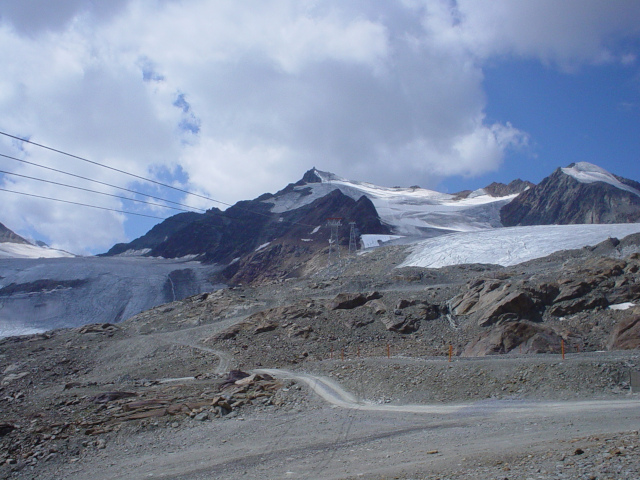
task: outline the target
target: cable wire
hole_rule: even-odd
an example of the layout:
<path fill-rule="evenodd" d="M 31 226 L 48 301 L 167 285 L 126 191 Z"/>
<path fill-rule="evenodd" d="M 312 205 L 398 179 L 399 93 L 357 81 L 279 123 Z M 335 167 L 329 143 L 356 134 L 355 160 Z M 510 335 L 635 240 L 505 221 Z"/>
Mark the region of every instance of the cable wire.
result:
<path fill-rule="evenodd" d="M 1 131 L 0 132 L 1 135 L 36 146 L 53 152 L 86 162 L 98 166 L 117 172 L 167 188 L 217 203 L 233 208 L 234 205 L 183 189 L 145 177 L 135 174 L 113 167 L 76 155 L 23 138 Z M 245 211 L 253 214 L 271 218 L 273 214 L 267 214 L 240 207 L 236 205 L 235 207 L 239 210 Z M 315 226 L 292 221 L 283 221 L 290 224 L 313 228 Z"/>
<path fill-rule="evenodd" d="M 76 205 L 88 207 L 132 215 L 163 220 L 166 220 L 166 218 L 150 215 L 133 212 L 126 211 L 104 207 L 97 206 L 83 203 L 59 199 L 22 192 L 20 192 L 8 189 L 0 188 L 0 191 L 3 191 L 16 194 L 59 202 Z"/>
<path fill-rule="evenodd" d="M 39 164 L 15 157 L 3 154 L 0 153 L 0 157 L 2 157 L 44 169 L 52 171 L 99 184 L 132 193 L 144 196 L 158 200 L 188 208 L 193 208 L 191 209 L 204 212 L 207 210 L 196 207 L 192 207 L 188 205 L 147 194 L 134 190 L 93 179 L 54 168 Z"/>
<path fill-rule="evenodd" d="M 186 190 L 155 180 L 135 174 L 113 167 L 76 155 L 25 139 L 2 131 L 0 131 L 0 134 L 13 139 L 37 146 L 41 148 L 73 158 L 120 173 L 142 180 L 146 181 L 190 195 L 218 203 L 228 206 L 232 206 L 232 205 L 209 197 Z"/>
<path fill-rule="evenodd" d="M 62 186 L 79 190 L 93 193 L 112 197 L 134 202 L 143 203 L 149 205 L 186 212 L 192 212 L 192 210 L 187 210 L 176 207 L 161 204 L 133 198 L 126 197 L 122 196 L 80 187 L 57 182 L 38 178 L 6 171 L 0 169 L 0 174 L 16 176 L 45 183 Z"/>

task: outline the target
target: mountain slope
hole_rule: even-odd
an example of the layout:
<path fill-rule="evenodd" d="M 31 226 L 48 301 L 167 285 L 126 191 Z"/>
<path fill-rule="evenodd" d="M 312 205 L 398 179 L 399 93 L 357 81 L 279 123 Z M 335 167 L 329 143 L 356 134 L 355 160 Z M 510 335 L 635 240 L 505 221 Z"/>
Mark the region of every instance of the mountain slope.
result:
<path fill-rule="evenodd" d="M 0 222 L 0 243 L 10 243 L 25 244 L 29 244 L 29 242 L 23 238 L 16 234 Z"/>
<path fill-rule="evenodd" d="M 565 168 L 559 168 L 551 175 L 535 186 L 522 193 L 511 202 L 502 207 L 500 216 L 503 226 L 563 224 L 631 223 L 640 221 L 640 184 L 634 181 L 615 176 L 595 165 L 585 162 L 581 162 Z"/>
<path fill-rule="evenodd" d="M 272 212 L 269 204 L 260 199 L 239 202 L 224 212 L 214 208 L 201 215 L 193 213 L 176 215 L 158 225 L 145 235 L 128 244 L 118 244 L 105 254 L 109 256 L 136 252 L 156 257 L 177 258 L 192 255 L 206 262 L 229 266 L 226 275 L 248 282 L 264 276 L 270 277 L 285 275 L 283 268 L 286 264 L 291 270 L 292 257 L 298 260 L 309 257 L 328 246 L 329 233 L 327 223 L 328 217 L 341 217 L 344 222 L 339 234 L 343 242 L 349 239 L 349 222 L 354 222 L 361 233 L 390 234 L 389 228 L 381 223 L 375 208 L 367 197 L 361 196 L 356 200 L 334 188 L 326 194 L 298 207 L 280 212 Z M 255 269 L 253 262 L 258 251 L 258 256 L 271 255 L 271 261 L 262 261 L 259 269 Z M 279 251 L 277 255 L 272 252 L 277 244 Z"/>

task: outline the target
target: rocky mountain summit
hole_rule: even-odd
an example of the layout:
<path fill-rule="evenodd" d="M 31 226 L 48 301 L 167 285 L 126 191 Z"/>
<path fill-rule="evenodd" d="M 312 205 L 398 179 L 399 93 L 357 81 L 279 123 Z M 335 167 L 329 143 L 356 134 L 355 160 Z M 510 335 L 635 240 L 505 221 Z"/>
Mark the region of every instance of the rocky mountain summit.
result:
<path fill-rule="evenodd" d="M 615 223 L 632 223 L 640 221 L 640 183 L 613 175 L 594 165 L 583 161 L 557 170 L 539 184 L 528 189 L 502 208 L 500 212 L 501 223 L 505 226 L 566 224 Z"/>

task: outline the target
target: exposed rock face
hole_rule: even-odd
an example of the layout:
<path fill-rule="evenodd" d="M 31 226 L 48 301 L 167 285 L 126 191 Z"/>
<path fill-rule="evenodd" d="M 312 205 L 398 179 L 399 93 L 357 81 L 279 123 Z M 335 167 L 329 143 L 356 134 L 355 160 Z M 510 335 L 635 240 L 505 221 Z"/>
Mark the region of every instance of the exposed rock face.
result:
<path fill-rule="evenodd" d="M 9 229 L 4 225 L 0 222 L 0 243 L 12 243 L 25 244 L 29 244 L 29 242 Z"/>
<path fill-rule="evenodd" d="M 465 291 L 450 300 L 449 304 L 450 312 L 456 316 L 465 316 L 477 324 L 484 327 L 509 321 L 522 320 L 540 321 L 544 318 L 562 317 L 586 311 L 601 309 L 610 305 L 628 302 L 636 302 L 640 297 L 640 283 L 636 273 L 640 268 L 640 264 L 634 257 L 623 260 L 601 257 L 592 258 L 584 262 L 579 269 L 564 272 L 565 276 L 556 283 L 530 281 L 517 283 L 498 279 L 479 279 L 469 282 Z"/>
<path fill-rule="evenodd" d="M 636 308 L 634 316 L 622 321 L 617 325 L 612 333 L 608 346 L 610 350 L 621 350 L 636 349 L 640 348 L 640 308 Z"/>
<path fill-rule="evenodd" d="M 494 182 L 483 189 L 492 196 L 495 197 L 502 197 L 510 195 L 517 194 L 521 193 L 525 191 L 529 188 L 535 187 L 535 184 L 528 181 L 524 181 L 520 179 L 516 179 L 511 182 L 507 185 L 502 183 Z"/>
<path fill-rule="evenodd" d="M 547 303 L 557 292 L 557 287 L 546 283 L 538 285 L 515 285 L 511 283 L 493 279 L 480 279 L 472 282 L 467 291 L 453 298 L 450 303 L 451 312 L 455 315 L 473 315 L 479 326 L 488 326 L 501 321 L 521 319 L 536 320 L 540 319 Z"/>
<path fill-rule="evenodd" d="M 640 221 L 640 196 L 632 192 L 621 189 L 605 182 L 582 183 L 559 169 L 539 184 L 528 189 L 502 208 L 499 215 L 504 226 L 562 224 L 631 223 Z M 634 181 L 617 177 L 623 184 L 631 186 L 638 185 Z"/>
<path fill-rule="evenodd" d="M 461 356 L 481 356 L 508 353 L 516 349 L 520 353 L 556 353 L 560 351 L 562 338 L 550 327 L 525 321 L 518 321 L 496 326 L 482 335 L 476 340 L 468 344 Z"/>

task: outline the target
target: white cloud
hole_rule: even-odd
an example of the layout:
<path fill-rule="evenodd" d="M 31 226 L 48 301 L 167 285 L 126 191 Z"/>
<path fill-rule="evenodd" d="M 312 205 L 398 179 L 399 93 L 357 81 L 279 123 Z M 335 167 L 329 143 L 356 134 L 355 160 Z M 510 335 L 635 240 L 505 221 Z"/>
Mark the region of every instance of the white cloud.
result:
<path fill-rule="evenodd" d="M 489 2 L 474 0 L 457 0 L 457 11 L 460 21 L 458 28 L 469 49 L 484 57 L 500 54 L 509 54 L 537 58 L 545 62 L 555 63 L 564 68 L 574 68 L 583 64 L 596 64 L 614 61 L 623 61 L 630 54 L 617 46 L 617 41 L 640 33 L 640 4 L 635 0 L 618 0 L 614 2 L 604 2 L 600 0 L 534 0 L 524 1 L 496 0 Z"/>
<path fill-rule="evenodd" d="M 137 0 L 110 2 L 75 0 L 55 2 L 60 8 L 49 13 L 49 2 L 5 1 L 0 25 L 0 110 L 12 113 L 0 119 L 0 129 L 141 175 L 153 175 L 229 203 L 281 188 L 313 165 L 349 177 L 385 184 L 417 184 L 432 186 L 450 175 L 476 176 L 499 168 L 508 149 L 526 145 L 527 135 L 517 125 L 490 123 L 485 116 L 486 99 L 483 90 L 483 62 L 496 57 L 524 56 L 565 68 L 614 61 L 633 65 L 638 52 L 622 49 L 619 41 L 639 34 L 640 16 L 637 1 L 602 2 L 587 0 L 550 1 L 407 0 L 399 2 L 283 0 L 235 2 L 227 0 Z M 2 221 L 16 228 L 30 228 L 57 240 L 57 245 L 77 251 L 105 249 L 124 238 L 121 215 L 34 201 L 6 200 Z M 20 152 L 17 143 L 1 138 L 2 153 L 22 156 L 116 184 L 131 184 L 131 179 L 31 147 Z M 74 192 L 72 198 L 97 204 L 95 196 Z M 17 181 L 17 188 L 39 191 L 26 181 Z M 187 201 L 201 207 L 217 206 L 192 198 Z M 170 176 L 179 166 L 188 178 Z M 18 172 L 34 172 L 32 167 L 12 166 Z M 110 199 L 105 205 L 122 207 L 120 202 Z M 51 196 L 63 196 L 52 189 Z"/>

